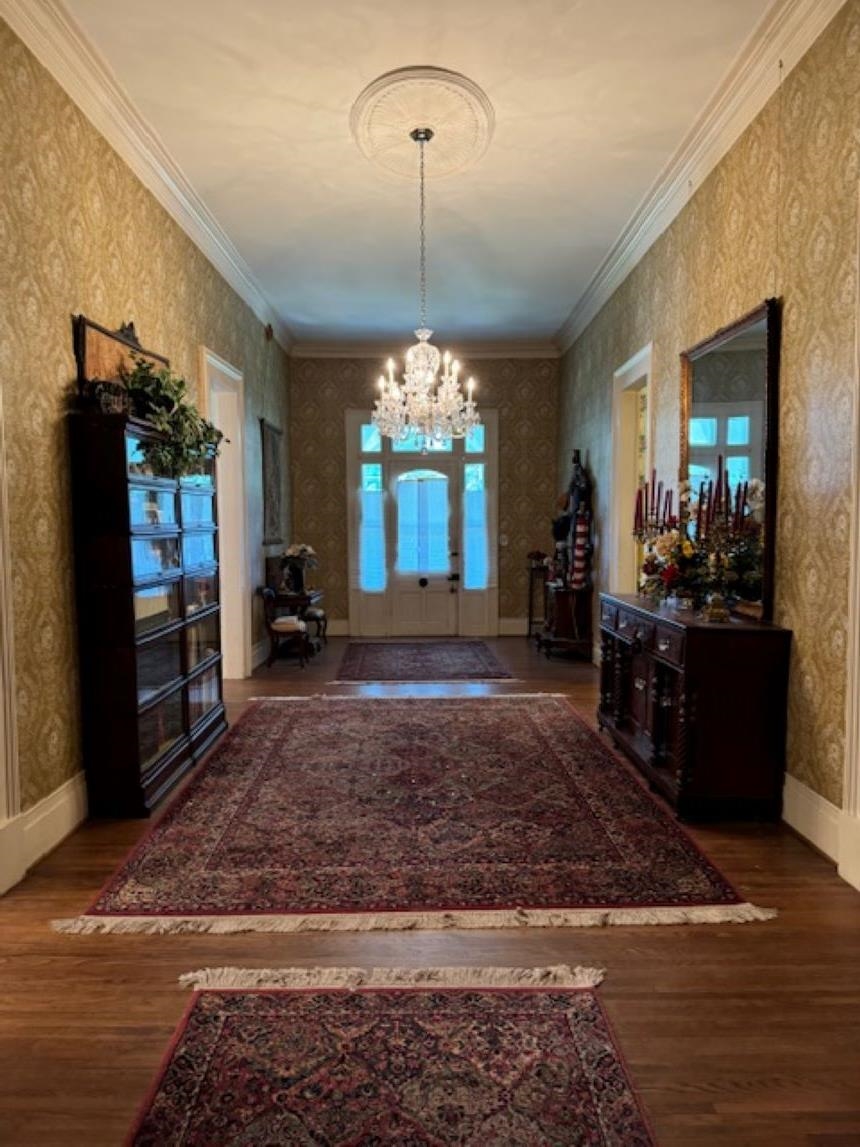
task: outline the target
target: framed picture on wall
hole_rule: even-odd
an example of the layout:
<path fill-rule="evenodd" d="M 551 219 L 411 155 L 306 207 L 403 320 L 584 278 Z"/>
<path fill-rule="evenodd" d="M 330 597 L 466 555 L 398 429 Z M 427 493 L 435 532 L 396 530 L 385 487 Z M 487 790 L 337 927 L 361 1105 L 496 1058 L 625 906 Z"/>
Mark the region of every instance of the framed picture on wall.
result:
<path fill-rule="evenodd" d="M 263 545 L 283 543 L 282 520 L 281 430 L 261 418 L 263 498 Z"/>

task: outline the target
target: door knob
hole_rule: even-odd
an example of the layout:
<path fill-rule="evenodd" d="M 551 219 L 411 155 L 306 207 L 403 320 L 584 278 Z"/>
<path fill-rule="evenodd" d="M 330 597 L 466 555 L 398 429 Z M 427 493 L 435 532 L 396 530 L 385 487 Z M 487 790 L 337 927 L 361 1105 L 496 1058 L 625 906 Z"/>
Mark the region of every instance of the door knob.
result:
<path fill-rule="evenodd" d="M 427 577 L 421 577 L 418 583 L 421 588 L 426 588 L 429 583 Z"/>
<path fill-rule="evenodd" d="M 450 582 L 460 582 L 460 574 L 455 572 L 449 575 L 447 579 Z"/>

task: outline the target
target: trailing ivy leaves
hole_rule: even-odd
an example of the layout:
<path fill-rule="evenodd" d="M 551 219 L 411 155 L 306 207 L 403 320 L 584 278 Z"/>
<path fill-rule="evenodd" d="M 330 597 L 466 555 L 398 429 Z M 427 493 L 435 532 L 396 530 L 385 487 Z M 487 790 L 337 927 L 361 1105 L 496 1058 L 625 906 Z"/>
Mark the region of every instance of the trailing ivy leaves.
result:
<path fill-rule="evenodd" d="M 152 363 L 133 354 L 134 368 L 123 372 L 122 376 L 127 392 L 131 413 L 147 421 L 165 437 L 161 440 L 144 440 L 141 444 L 142 452 L 155 473 L 175 478 L 194 472 L 205 458 L 218 455 L 223 433 L 201 415 L 188 399 L 186 382 L 166 368 L 155 369 Z"/>

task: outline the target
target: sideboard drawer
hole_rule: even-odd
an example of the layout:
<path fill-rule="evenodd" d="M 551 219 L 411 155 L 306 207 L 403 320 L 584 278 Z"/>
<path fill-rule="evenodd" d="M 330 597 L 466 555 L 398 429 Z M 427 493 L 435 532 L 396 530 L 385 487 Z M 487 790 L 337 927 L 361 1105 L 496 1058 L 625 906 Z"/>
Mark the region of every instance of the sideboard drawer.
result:
<path fill-rule="evenodd" d="M 610 603 L 606 602 L 601 602 L 601 625 L 610 629 L 615 629 L 618 611 L 616 607 Z"/>
<path fill-rule="evenodd" d="M 684 633 L 667 626 L 657 625 L 654 652 L 660 657 L 675 664 L 682 665 L 684 658 Z"/>

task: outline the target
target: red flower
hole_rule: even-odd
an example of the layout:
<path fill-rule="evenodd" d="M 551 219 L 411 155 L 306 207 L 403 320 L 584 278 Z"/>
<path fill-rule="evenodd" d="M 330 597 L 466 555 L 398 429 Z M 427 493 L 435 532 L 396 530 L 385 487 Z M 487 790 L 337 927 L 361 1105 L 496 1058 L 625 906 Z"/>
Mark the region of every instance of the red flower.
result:
<path fill-rule="evenodd" d="M 667 588 L 674 584 L 678 577 L 679 572 L 678 567 L 674 564 L 669 564 L 661 571 L 660 576 L 664 584 Z"/>

